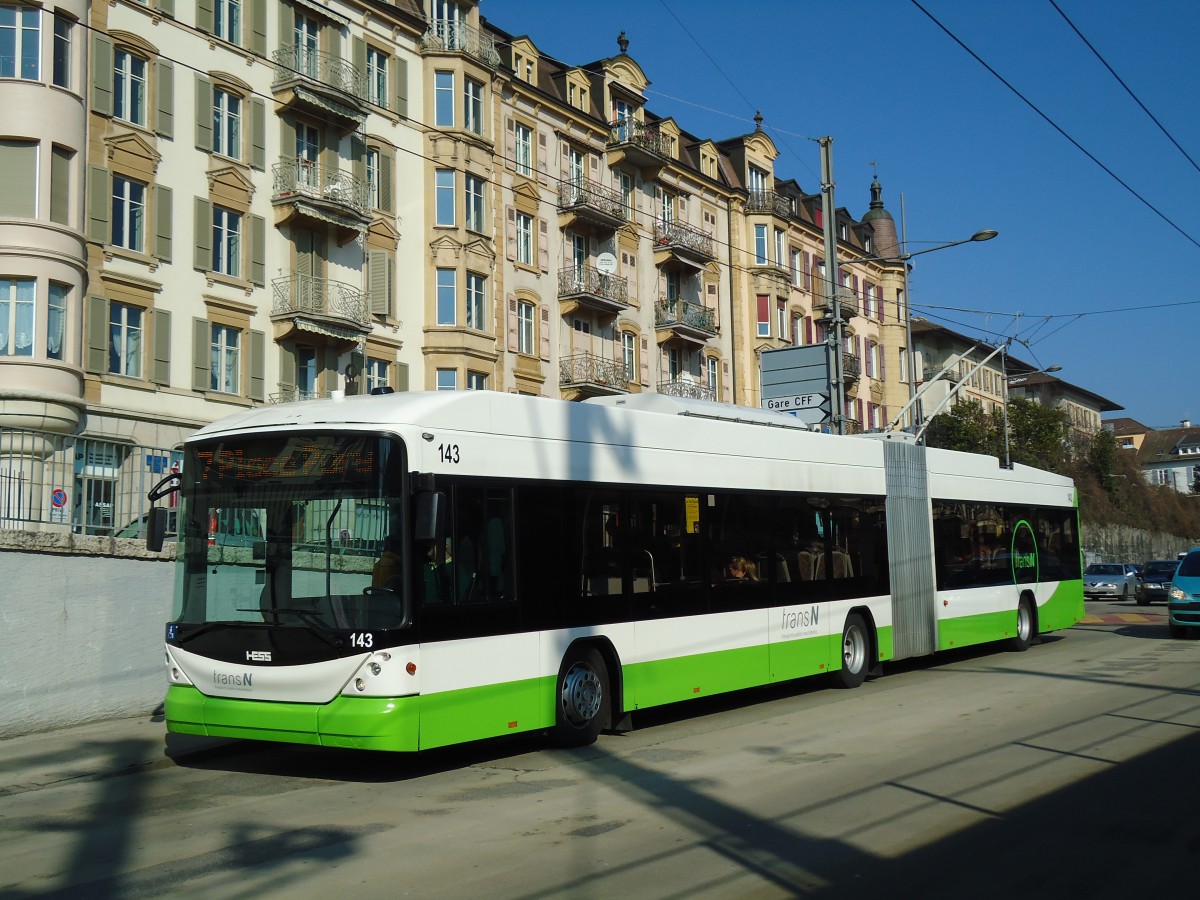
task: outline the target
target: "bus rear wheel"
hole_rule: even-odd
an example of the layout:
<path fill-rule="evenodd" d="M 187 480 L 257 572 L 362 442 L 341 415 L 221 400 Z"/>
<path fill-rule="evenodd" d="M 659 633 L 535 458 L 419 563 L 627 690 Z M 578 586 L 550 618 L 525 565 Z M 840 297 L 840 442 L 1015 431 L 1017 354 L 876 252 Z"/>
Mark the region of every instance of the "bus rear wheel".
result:
<path fill-rule="evenodd" d="M 855 688 L 861 685 L 866 677 L 869 665 L 870 638 L 865 622 L 859 614 L 852 614 L 847 617 L 843 630 L 841 668 L 835 675 L 835 684 L 841 688 Z"/>
<path fill-rule="evenodd" d="M 583 746 L 593 743 L 610 718 L 609 681 L 607 667 L 601 654 L 593 647 L 586 646 L 569 650 L 560 669 L 556 695 L 556 722 L 552 736 L 556 744 L 566 747 Z"/>

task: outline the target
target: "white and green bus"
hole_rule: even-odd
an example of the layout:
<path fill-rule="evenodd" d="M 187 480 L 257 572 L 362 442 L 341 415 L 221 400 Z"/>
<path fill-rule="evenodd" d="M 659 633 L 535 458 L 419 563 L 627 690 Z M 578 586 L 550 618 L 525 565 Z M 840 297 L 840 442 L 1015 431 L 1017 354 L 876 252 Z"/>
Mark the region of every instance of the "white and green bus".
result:
<path fill-rule="evenodd" d="M 1004 469 L 995 458 L 925 448 L 903 435 L 836 436 L 814 432 L 787 415 L 648 394 L 573 403 L 490 392 L 420 392 L 309 401 L 251 410 L 206 427 L 187 441 L 178 497 L 179 545 L 173 619 L 166 627 L 168 731 L 342 747 L 413 751 L 520 732 L 546 731 L 562 744 L 591 743 L 601 730 L 626 730 L 634 710 L 815 675 L 852 688 L 889 661 L 997 640 L 1023 650 L 1042 633 L 1071 626 L 1084 615 L 1076 494 L 1070 479 L 1019 465 Z M 224 533 L 224 521 L 253 521 L 255 538 Z"/>

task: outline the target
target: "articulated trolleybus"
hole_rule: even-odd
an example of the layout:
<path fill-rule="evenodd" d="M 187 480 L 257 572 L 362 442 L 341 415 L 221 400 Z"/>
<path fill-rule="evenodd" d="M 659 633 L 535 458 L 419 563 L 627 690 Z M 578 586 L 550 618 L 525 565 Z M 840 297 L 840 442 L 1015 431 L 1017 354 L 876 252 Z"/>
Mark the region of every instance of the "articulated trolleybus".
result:
<path fill-rule="evenodd" d="M 814 675 L 854 688 L 887 661 L 1003 639 L 1022 651 L 1042 633 L 1071 626 L 1084 614 L 1076 494 L 1070 479 L 1019 465 L 1007 470 L 994 458 L 925 448 L 904 434 L 839 436 L 815 433 L 787 415 L 650 394 L 572 403 L 489 392 L 419 392 L 310 401 L 247 411 L 206 427 L 187 442 L 182 473 L 151 496 L 178 488 L 179 551 L 173 617 L 166 629 L 168 731 L 342 747 L 413 751 L 519 732 L 544 731 L 561 744 L 589 744 L 601 730 L 626 730 L 633 710 Z"/>

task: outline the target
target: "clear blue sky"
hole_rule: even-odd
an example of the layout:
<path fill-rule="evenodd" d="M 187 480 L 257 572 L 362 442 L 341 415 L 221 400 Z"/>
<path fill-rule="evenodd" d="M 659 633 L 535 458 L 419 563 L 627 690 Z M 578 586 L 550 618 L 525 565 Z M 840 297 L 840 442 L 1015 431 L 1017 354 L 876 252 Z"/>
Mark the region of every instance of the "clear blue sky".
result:
<path fill-rule="evenodd" d="M 1191 158 L 1200 164 L 1200 68 L 1195 63 L 1200 27 L 1200 4 L 1192 0 L 1056 0 L 1058 7 L 1103 58 L 1101 62 L 1049 0 L 919 0 L 949 31 L 1142 198 L 1130 193 L 992 74 L 910 0 L 761 0 L 754 4 L 707 0 L 610 0 L 598 5 L 546 0 L 483 0 L 482 13 L 512 35 L 528 35 L 543 53 L 579 65 L 618 53 L 617 34 L 626 31 L 630 54 L 648 74 L 648 107 L 699 136 L 718 140 L 751 131 L 756 108 L 781 152 L 775 174 L 796 179 L 807 192 L 819 191 L 820 156 L 815 137 L 832 136 L 836 202 L 858 218 L 866 211 L 875 161 L 888 208 L 899 224 L 903 193 L 910 252 L 996 228 L 997 239 L 929 254 L 916 261 L 909 285 L 915 313 L 968 335 L 1027 340 L 1030 346 L 1013 345 L 1013 355 L 1033 364 L 1063 366 L 1058 376 L 1126 408 L 1107 417 L 1130 416 L 1151 427 L 1177 427 L 1181 418 L 1200 419 L 1200 173 L 1104 66 L 1105 61 Z"/>

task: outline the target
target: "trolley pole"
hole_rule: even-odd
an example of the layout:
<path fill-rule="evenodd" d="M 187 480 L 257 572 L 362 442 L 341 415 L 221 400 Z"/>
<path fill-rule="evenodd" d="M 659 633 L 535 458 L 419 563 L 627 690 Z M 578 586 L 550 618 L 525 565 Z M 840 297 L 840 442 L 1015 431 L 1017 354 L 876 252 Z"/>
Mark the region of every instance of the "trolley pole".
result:
<path fill-rule="evenodd" d="M 826 289 L 832 321 L 826 335 L 827 348 L 832 372 L 830 391 L 832 429 L 835 434 L 845 434 L 845 390 L 843 378 L 843 338 L 844 332 L 840 299 L 840 281 L 836 250 L 837 234 L 836 230 L 832 157 L 832 137 L 827 136 L 817 139 L 821 149 L 821 176 L 823 227 L 825 254 Z"/>

